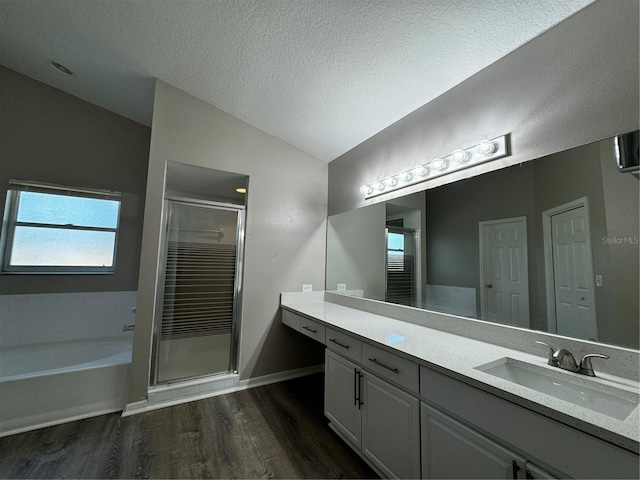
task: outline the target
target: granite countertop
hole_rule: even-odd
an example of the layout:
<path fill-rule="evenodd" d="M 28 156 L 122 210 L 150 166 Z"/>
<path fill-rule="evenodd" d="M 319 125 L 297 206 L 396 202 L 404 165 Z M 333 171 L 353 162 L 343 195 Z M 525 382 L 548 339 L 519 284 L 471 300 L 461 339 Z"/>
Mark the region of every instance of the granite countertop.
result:
<path fill-rule="evenodd" d="M 640 407 L 636 407 L 624 421 L 614 418 L 517 384 L 474 368 L 507 357 L 547 369 L 552 376 L 559 373 L 574 376 L 575 382 L 585 382 L 591 386 L 594 381 L 596 389 L 604 390 L 613 387 L 638 395 L 639 382 L 601 373 L 594 379 L 548 366 L 547 358 L 530 354 L 399 320 L 320 300 L 305 302 L 282 303 L 282 307 L 293 312 L 310 318 L 371 343 L 377 344 L 421 364 L 509 401 L 634 452 L 639 453 L 640 435 Z"/>

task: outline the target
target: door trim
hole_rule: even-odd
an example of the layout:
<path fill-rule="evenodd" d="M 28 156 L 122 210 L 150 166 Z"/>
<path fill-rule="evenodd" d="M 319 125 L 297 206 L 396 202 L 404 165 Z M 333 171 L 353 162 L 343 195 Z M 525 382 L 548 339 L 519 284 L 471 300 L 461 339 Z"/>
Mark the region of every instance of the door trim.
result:
<path fill-rule="evenodd" d="M 547 325 L 549 333 L 557 333 L 557 320 L 555 304 L 556 303 L 555 292 L 555 284 L 553 264 L 552 229 L 552 217 L 559 214 L 582 207 L 585 209 L 585 221 L 586 237 L 589 243 L 589 248 L 593 267 L 593 256 L 591 242 L 590 217 L 587 197 L 585 196 L 542 212 L 545 276 L 546 299 L 547 315 Z M 596 313 L 596 300 L 594 279 L 592 274 L 593 309 Z"/>
<path fill-rule="evenodd" d="M 528 268 L 529 256 L 528 252 L 527 225 L 526 216 L 513 217 L 479 222 L 479 243 L 480 265 L 480 301 L 481 305 L 480 312 L 480 319 L 485 320 L 487 316 L 487 308 L 488 308 L 485 289 L 485 263 L 486 259 L 484 253 L 485 244 L 484 237 L 484 229 L 486 226 L 507 223 L 521 222 L 525 225 L 524 248 L 526 259 L 523 266 L 525 271 L 523 277 L 527 279 L 526 291 L 528 314 L 527 321 L 530 325 L 529 285 Z"/>

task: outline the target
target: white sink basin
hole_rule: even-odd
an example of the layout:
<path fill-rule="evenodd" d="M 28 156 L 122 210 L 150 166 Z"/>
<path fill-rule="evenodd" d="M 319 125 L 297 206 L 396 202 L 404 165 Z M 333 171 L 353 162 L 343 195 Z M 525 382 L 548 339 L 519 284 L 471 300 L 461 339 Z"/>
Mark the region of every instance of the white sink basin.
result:
<path fill-rule="evenodd" d="M 622 389 L 592 380 L 590 377 L 569 373 L 552 367 L 548 368 L 523 362 L 509 357 L 505 357 L 493 362 L 476 367 L 475 369 L 517 384 L 620 420 L 625 420 L 639 405 L 640 395 L 632 391 Z"/>

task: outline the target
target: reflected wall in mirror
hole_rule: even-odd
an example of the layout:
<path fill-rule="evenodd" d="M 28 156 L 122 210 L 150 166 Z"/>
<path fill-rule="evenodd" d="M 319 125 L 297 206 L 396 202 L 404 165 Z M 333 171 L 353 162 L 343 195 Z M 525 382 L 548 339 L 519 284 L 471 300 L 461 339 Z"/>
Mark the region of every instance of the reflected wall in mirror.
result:
<path fill-rule="evenodd" d="M 612 138 L 425 191 L 329 217 L 327 239 L 327 290 L 335 290 L 339 284 L 346 284 L 346 293 L 451 314 L 638 349 L 640 316 L 639 303 L 639 220 L 640 186 L 638 174 L 617 171 L 615 142 Z"/>

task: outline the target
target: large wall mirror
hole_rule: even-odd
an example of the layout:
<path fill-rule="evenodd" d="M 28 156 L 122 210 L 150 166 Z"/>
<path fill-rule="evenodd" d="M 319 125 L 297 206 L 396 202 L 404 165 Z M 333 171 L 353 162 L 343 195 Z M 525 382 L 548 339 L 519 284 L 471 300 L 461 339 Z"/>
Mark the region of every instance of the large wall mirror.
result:
<path fill-rule="evenodd" d="M 619 148 L 615 137 L 414 194 L 328 217 L 326 289 L 450 314 L 638 349 L 640 316 L 639 303 L 639 220 L 640 184 L 638 174 L 619 171 L 616 160 Z"/>

